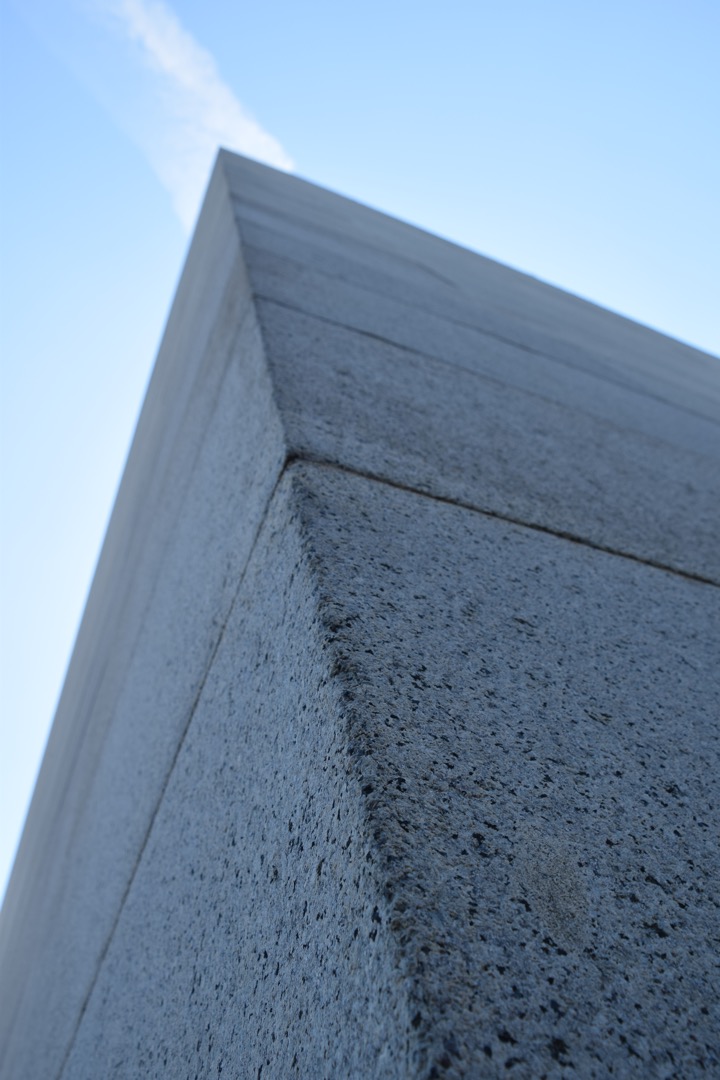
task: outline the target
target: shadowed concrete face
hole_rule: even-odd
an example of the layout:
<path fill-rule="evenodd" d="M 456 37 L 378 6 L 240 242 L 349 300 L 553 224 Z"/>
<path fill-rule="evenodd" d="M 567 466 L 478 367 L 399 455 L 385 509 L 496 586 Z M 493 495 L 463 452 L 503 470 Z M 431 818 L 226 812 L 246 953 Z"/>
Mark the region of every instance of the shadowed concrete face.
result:
<path fill-rule="evenodd" d="M 2 1068 L 10 1076 L 187 1075 L 286 1076 L 698 1076 L 717 1068 L 717 913 L 708 884 L 717 868 L 717 555 L 718 361 L 470 253 L 260 165 L 222 154 L 201 217 L 111 523 L 0 925 Z"/>

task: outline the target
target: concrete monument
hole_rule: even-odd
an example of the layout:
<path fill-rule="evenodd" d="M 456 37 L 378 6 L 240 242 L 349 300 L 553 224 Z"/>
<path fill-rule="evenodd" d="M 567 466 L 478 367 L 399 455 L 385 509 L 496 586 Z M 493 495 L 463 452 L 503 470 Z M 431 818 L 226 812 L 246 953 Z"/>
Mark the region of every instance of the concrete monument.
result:
<path fill-rule="evenodd" d="M 0 922 L 0 1073 L 7 1078 L 247 1077 L 252 1078 L 697 1077 L 720 1072 L 718 860 L 720 361 L 547 285 L 287 175 L 222 151 L 218 159 L 165 334 L 90 595 Z"/>

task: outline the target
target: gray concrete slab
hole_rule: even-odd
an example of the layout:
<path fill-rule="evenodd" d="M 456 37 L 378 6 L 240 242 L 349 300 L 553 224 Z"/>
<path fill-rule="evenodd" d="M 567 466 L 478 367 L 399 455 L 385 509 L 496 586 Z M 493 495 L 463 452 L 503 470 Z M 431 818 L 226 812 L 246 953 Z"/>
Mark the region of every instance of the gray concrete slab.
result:
<path fill-rule="evenodd" d="M 316 302 L 334 294 L 327 277 L 402 301 L 416 309 L 427 309 L 450 322 L 456 321 L 598 374 L 599 370 L 627 385 L 639 380 L 652 393 L 664 386 L 674 402 L 688 395 L 688 404 L 704 413 L 708 405 L 701 397 L 711 397 L 709 415 L 717 422 L 720 396 L 715 358 L 513 269 L 356 203 L 302 182 L 290 183 L 281 173 L 268 182 L 257 169 L 230 155 L 225 161 L 238 221 L 246 243 L 254 245 L 259 231 L 261 249 L 290 258 L 325 278 Z"/>
<path fill-rule="evenodd" d="M 540 377 L 545 372 L 552 384 L 566 378 L 571 385 L 582 372 L 609 385 L 641 393 L 717 425 L 720 414 L 720 395 L 716 373 L 717 361 L 675 341 L 669 349 L 667 339 L 641 327 L 643 351 L 633 348 L 633 334 L 619 317 L 604 311 L 619 339 L 601 347 L 594 326 L 580 324 L 573 349 L 561 348 L 551 339 L 530 340 L 519 328 L 528 305 L 525 297 L 506 296 L 505 303 L 516 303 L 516 310 L 498 312 L 483 288 L 474 306 L 466 300 L 454 315 L 451 303 L 443 303 L 442 288 L 428 279 L 409 280 L 406 270 L 399 279 L 376 257 L 378 268 L 365 268 L 357 258 L 349 257 L 347 244 L 336 243 L 343 255 L 330 258 L 324 251 L 316 252 L 302 237 L 295 239 L 291 222 L 284 233 L 276 230 L 275 220 L 256 228 L 252 210 L 249 219 L 241 222 L 253 284 L 258 295 L 382 338 L 396 344 L 442 356 L 460 366 L 475 366 L 485 352 L 502 352 Z M 532 297 L 535 308 L 542 305 L 544 284 L 530 280 L 540 294 Z M 660 361 L 663 353 L 675 362 L 652 365 L 655 353 Z M 580 315 L 595 311 L 589 304 L 581 308 Z"/>
<path fill-rule="evenodd" d="M 327 621 L 332 628 L 359 783 L 366 792 L 368 817 L 392 894 L 380 912 L 402 943 L 417 985 L 418 1032 L 427 1023 L 429 1060 L 441 1075 L 507 1075 L 506 1069 L 519 1076 L 702 1075 L 720 1066 L 717 994 L 719 913 L 710 884 L 718 870 L 718 591 L 654 569 L 354 478 L 306 475 L 302 495 Z"/>
<path fill-rule="evenodd" d="M 300 456 L 323 459 L 492 512 L 582 538 L 588 542 L 720 581 L 720 552 L 717 544 L 720 510 L 720 467 L 716 456 L 690 452 L 664 436 L 671 420 L 658 403 L 641 399 L 639 409 L 654 410 L 655 437 L 623 425 L 592 408 L 556 404 L 544 394 L 520 391 L 505 381 L 446 363 L 263 301 L 258 301 L 259 318 L 290 447 Z"/>
<path fill-rule="evenodd" d="M 710 884 L 718 862 L 717 591 L 672 574 L 334 469 L 296 464 L 284 476 L 209 673 L 63 1075 L 67 1080 L 105 1075 L 122 1059 L 123 1075 L 310 1077 L 702 1076 L 719 1068 L 716 939 L 720 924 Z"/>
<path fill-rule="evenodd" d="M 342 262 L 334 266 L 328 258 L 308 258 L 306 243 L 288 242 L 288 236 L 243 223 L 244 245 L 255 292 L 262 297 L 413 350 L 439 357 L 459 367 L 484 372 L 526 388 L 533 385 L 541 392 L 563 395 L 590 382 L 602 398 L 614 394 L 616 400 L 640 401 L 640 395 L 688 415 L 677 417 L 676 423 L 689 427 L 691 421 L 713 430 L 714 440 L 720 415 L 714 358 L 705 357 L 697 380 L 685 369 L 684 378 L 665 379 L 658 370 L 653 373 L 633 368 L 631 354 L 627 363 L 610 364 L 586 350 L 593 340 L 589 329 L 585 348 L 578 348 L 570 359 L 511 341 L 512 325 L 508 318 L 504 335 L 491 332 L 476 309 L 472 312 L 477 325 L 451 317 L 442 307 L 436 292 L 424 281 L 422 290 L 406 288 L 402 291 L 414 294 L 414 304 L 398 294 L 397 280 L 385 270 L 358 275 L 358 263 L 349 259 L 346 245 Z M 580 394 L 583 409 L 592 406 L 593 393 Z M 681 361 L 688 349 L 674 342 Z"/>

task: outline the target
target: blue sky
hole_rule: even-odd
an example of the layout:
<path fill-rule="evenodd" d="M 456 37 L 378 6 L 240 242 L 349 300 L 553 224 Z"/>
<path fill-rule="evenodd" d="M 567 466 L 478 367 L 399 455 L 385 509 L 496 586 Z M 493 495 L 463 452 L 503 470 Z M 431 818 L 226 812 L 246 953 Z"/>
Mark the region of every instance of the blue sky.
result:
<path fill-rule="evenodd" d="M 1 156 L 0 202 L 1 484 L 0 892 L 14 851 L 113 498 L 215 148 L 220 142 L 404 218 L 715 353 L 720 352 L 719 75 L 720 6 L 713 0 L 607 0 L 602 4 L 521 0 L 430 3 L 386 0 L 353 6 L 327 2 L 222 3 L 217 0 L 7 0 L 0 10 Z"/>

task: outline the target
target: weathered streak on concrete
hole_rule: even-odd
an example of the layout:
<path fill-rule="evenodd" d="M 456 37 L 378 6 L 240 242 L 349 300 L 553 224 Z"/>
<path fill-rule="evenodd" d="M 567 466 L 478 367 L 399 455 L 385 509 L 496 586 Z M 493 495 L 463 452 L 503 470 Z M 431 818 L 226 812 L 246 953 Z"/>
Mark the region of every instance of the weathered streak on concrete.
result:
<path fill-rule="evenodd" d="M 169 1075 L 409 1077 L 514 1076 L 699 1076 L 719 1067 L 713 992 L 719 917 L 708 882 L 717 870 L 718 610 L 720 495 L 720 362 L 509 269 L 284 174 L 224 153 L 218 162 L 172 311 L 104 546 L 0 922 L 0 1074 L 16 1078 Z"/>

